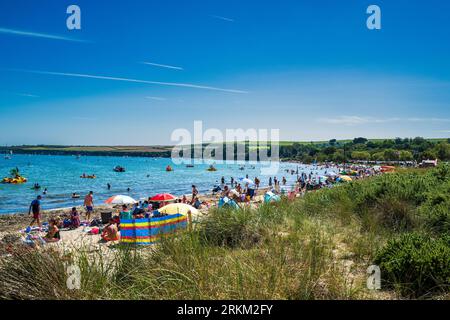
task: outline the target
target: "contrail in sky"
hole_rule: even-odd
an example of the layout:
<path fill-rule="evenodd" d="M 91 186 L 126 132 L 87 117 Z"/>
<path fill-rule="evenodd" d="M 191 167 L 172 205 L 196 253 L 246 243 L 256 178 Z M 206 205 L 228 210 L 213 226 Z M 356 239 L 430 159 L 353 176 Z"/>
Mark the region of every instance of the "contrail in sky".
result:
<path fill-rule="evenodd" d="M 4 28 L 0 28 L 0 33 L 12 35 L 24 36 L 31 37 L 43 38 L 55 40 L 71 41 L 76 42 L 86 42 L 88 41 L 61 36 L 48 34 L 40 33 L 25 31 L 10 29 Z"/>
<path fill-rule="evenodd" d="M 164 68 L 179 70 L 185 70 L 181 67 L 173 66 L 170 65 L 160 64 L 149 62 L 140 62 L 143 64 L 159 67 Z"/>
<path fill-rule="evenodd" d="M 127 78 L 95 75 L 72 73 L 53 72 L 47 71 L 25 70 L 16 70 L 14 71 L 33 73 L 38 74 L 51 75 L 71 77 L 86 78 L 106 80 L 126 82 L 156 85 L 179 87 L 191 88 L 208 90 L 244 94 L 242 93 L 249 93 L 246 91 L 234 89 L 229 89 L 210 86 L 185 83 L 166 82 L 154 81 L 143 80 Z"/>

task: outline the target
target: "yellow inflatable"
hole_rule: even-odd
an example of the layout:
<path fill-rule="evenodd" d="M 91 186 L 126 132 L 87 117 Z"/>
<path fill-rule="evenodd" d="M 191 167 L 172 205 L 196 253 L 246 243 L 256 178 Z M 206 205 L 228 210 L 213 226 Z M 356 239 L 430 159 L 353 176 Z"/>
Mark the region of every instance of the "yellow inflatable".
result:
<path fill-rule="evenodd" d="M 13 184 L 22 184 L 27 182 L 27 179 L 21 176 L 16 176 L 15 178 L 11 178 L 7 177 L 3 178 L 2 183 Z"/>

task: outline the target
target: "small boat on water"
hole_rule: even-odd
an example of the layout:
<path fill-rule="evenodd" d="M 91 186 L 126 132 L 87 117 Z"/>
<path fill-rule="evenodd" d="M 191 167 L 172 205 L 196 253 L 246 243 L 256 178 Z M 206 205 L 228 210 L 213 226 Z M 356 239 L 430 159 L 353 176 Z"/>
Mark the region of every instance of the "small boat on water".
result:
<path fill-rule="evenodd" d="M 217 170 L 213 165 L 209 165 L 211 166 L 206 170 L 212 172 L 218 171 Z"/>
<path fill-rule="evenodd" d="M 194 168 L 194 165 L 193 164 L 190 164 L 186 165 L 186 168 Z"/>

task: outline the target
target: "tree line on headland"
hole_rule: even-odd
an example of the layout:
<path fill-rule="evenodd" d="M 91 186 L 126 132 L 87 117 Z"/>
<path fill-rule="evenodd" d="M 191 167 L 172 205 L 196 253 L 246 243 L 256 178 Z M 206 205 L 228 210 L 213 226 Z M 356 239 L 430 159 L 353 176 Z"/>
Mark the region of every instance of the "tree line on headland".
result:
<path fill-rule="evenodd" d="M 370 139 L 359 137 L 352 140 L 340 140 L 332 139 L 326 142 L 279 142 L 279 159 L 286 161 L 298 161 L 306 163 L 331 161 L 339 163 L 350 161 L 420 161 L 428 159 L 446 161 L 450 161 L 450 139 L 427 139 L 420 137 L 411 138 L 379 139 Z M 106 156 L 151 157 L 159 157 L 168 158 L 172 156 L 172 146 L 146 147 L 83 147 L 49 146 L 41 145 L 39 146 L 22 146 L 0 147 L 0 152 L 5 153 L 11 151 L 16 154 L 63 155 Z M 272 147 L 270 143 L 247 142 L 234 142 L 234 159 L 251 159 L 250 153 L 257 151 L 257 160 L 262 159 L 262 152 L 267 157 L 272 157 Z M 196 157 L 195 149 L 200 149 L 199 145 L 192 145 L 185 150 L 185 154 L 180 152 L 180 156 L 188 156 L 189 150 L 192 158 Z M 223 143 L 223 158 L 231 159 L 226 155 L 231 143 Z M 206 152 L 206 147 L 211 147 L 207 144 L 202 144 L 201 149 Z M 214 149 L 210 156 L 215 156 Z"/>
<path fill-rule="evenodd" d="M 295 143 L 291 145 L 280 145 L 280 158 L 285 159 L 298 160 L 307 163 L 315 161 L 322 162 L 327 161 L 342 162 L 354 160 L 373 161 L 420 161 L 428 159 L 438 159 L 444 161 L 450 160 L 450 139 L 441 139 L 437 140 L 425 139 L 421 137 L 411 138 L 400 138 L 380 140 L 371 140 L 361 137 L 348 141 L 338 141 L 334 138 L 327 143 L 318 144 L 314 143 L 307 144 Z"/>

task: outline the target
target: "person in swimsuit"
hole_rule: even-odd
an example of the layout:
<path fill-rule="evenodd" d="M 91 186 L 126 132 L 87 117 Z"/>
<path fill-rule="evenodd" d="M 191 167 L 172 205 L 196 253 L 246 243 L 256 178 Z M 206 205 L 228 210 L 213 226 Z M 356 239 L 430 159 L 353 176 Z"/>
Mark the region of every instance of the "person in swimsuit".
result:
<path fill-rule="evenodd" d="M 93 195 L 93 191 L 90 191 L 85 197 L 84 201 L 84 205 L 86 208 L 86 219 L 89 221 L 94 208 Z"/>
<path fill-rule="evenodd" d="M 49 225 L 48 232 L 44 238 L 45 241 L 48 242 L 57 242 L 61 239 L 59 229 L 57 225 L 57 220 L 52 218 L 52 219 L 49 220 Z"/>
<path fill-rule="evenodd" d="M 117 225 L 116 224 L 116 220 L 113 218 L 112 217 L 109 221 L 109 222 L 105 227 L 102 232 L 101 237 L 105 242 L 116 241 L 117 241 L 121 238 L 120 237 Z"/>
<path fill-rule="evenodd" d="M 41 227 L 42 229 L 41 220 L 40 222 L 41 216 L 40 212 L 41 208 L 41 199 L 42 199 L 41 195 L 38 195 L 36 199 L 31 202 L 29 209 L 29 215 L 30 215 L 32 211 L 33 215 L 33 219 L 30 224 L 30 228 L 36 221 L 40 229 Z"/>

